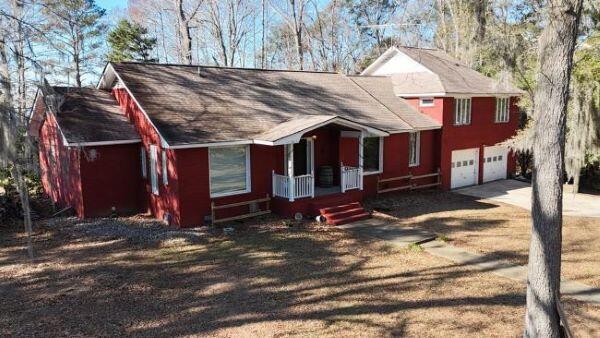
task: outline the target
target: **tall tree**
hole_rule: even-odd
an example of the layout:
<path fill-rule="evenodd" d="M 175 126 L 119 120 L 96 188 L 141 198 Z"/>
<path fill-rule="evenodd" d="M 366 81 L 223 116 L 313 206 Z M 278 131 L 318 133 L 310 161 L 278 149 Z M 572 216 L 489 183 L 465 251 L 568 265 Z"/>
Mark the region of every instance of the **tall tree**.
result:
<path fill-rule="evenodd" d="M 69 58 L 71 65 L 66 67 L 68 76 L 73 76 L 77 87 L 82 87 L 82 78 L 85 74 L 94 73 L 95 67 L 100 59 L 98 53 L 102 45 L 102 37 L 105 33 L 107 26 L 100 20 L 105 14 L 105 10 L 96 5 L 95 0 L 43 0 L 43 13 L 47 21 L 43 28 L 49 32 L 53 37 L 58 54 Z"/>
<path fill-rule="evenodd" d="M 111 49 L 107 56 L 108 60 L 117 62 L 124 61 L 156 62 L 157 60 L 150 55 L 157 42 L 156 38 L 151 38 L 147 36 L 148 32 L 146 28 L 137 23 L 132 23 L 127 20 L 120 20 L 116 28 L 109 32 L 108 37 L 108 43 Z"/>
<path fill-rule="evenodd" d="M 180 46 L 181 48 L 181 55 L 182 59 L 180 61 L 184 62 L 188 64 L 192 64 L 192 47 L 191 26 L 190 24 L 198 12 L 203 3 L 203 0 L 197 0 L 193 8 L 190 13 L 186 13 L 183 0 L 176 0 L 176 12 L 179 29 L 179 35 L 181 42 Z"/>
<path fill-rule="evenodd" d="M 218 52 L 211 56 L 217 65 L 233 66 L 238 58 L 242 48 L 242 43 L 247 37 L 250 32 L 250 21 L 255 13 L 255 8 L 246 1 L 242 0 L 210 0 L 208 4 L 208 15 L 206 20 L 209 33 L 216 45 L 214 49 Z"/>
<path fill-rule="evenodd" d="M 385 43 L 391 41 L 386 38 L 386 29 L 391 26 L 391 20 L 400 6 L 400 2 L 396 0 L 362 0 L 354 1 L 346 0 L 346 4 L 363 40 L 366 44 L 365 48 L 370 49 L 374 47 L 380 50 L 386 47 Z"/>
<path fill-rule="evenodd" d="M 582 0 L 548 0 L 547 5 L 547 23 L 539 39 L 539 71 L 534 99 L 534 133 L 533 144 L 534 158 L 532 212 L 533 221 L 529 255 L 527 293 L 527 305 L 524 337 L 560 337 L 560 320 L 557 308 L 560 291 L 562 223 L 562 207 L 565 137 L 567 108 L 569 97 L 569 87 L 575 46 L 582 9 Z"/>
<path fill-rule="evenodd" d="M 272 3 L 273 8 L 285 21 L 289 29 L 293 33 L 295 48 L 295 52 L 297 60 L 297 65 L 299 70 L 304 70 L 304 65 L 305 43 L 304 34 L 306 27 L 305 22 L 307 11 L 308 0 L 285 0 L 283 5 Z"/>

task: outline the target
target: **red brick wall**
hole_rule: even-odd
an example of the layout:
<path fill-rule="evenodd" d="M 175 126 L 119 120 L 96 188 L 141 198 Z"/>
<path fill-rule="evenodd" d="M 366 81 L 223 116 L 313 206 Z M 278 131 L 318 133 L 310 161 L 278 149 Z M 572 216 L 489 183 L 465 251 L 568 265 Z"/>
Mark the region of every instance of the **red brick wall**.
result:
<path fill-rule="evenodd" d="M 44 190 L 49 197 L 60 207 L 72 206 L 79 217 L 85 217 L 84 207 L 82 198 L 81 179 L 79 170 L 80 152 L 78 148 L 69 148 L 64 145 L 62 136 L 58 128 L 56 120 L 52 114 L 46 114 L 46 118 L 42 124 L 39 136 L 39 158 L 41 179 Z"/>
<path fill-rule="evenodd" d="M 142 211 L 139 195 L 143 193 L 139 155 L 140 144 L 125 144 L 121 145 L 115 145 L 91 147 L 86 147 L 82 149 L 80 160 L 81 180 L 85 217 L 111 216 L 113 206 L 118 215 L 134 214 Z"/>

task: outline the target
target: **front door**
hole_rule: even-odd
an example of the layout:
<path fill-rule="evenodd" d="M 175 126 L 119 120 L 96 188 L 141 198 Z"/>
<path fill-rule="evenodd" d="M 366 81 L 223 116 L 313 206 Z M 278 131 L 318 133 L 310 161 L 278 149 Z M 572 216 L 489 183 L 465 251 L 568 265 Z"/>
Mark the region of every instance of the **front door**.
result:
<path fill-rule="evenodd" d="M 293 145 L 293 150 L 294 176 L 300 176 L 314 173 L 313 162 L 313 154 L 314 150 L 313 141 L 311 138 L 302 138 L 300 142 Z"/>

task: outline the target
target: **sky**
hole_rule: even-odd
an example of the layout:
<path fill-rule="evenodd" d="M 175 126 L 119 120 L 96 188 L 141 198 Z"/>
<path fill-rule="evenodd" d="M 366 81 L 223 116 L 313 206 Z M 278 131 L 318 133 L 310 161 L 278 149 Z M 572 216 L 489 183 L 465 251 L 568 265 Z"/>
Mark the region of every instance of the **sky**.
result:
<path fill-rule="evenodd" d="M 101 7 L 108 10 L 115 8 L 126 8 L 127 6 L 127 0 L 96 0 L 96 3 Z"/>

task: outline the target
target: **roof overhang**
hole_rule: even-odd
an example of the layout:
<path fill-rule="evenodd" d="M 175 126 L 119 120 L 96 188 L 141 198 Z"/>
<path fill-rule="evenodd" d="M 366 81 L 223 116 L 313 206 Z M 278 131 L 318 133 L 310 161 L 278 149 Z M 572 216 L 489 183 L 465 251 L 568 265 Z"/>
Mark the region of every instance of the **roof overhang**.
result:
<path fill-rule="evenodd" d="M 433 97 L 508 97 L 521 96 L 525 93 L 517 93 L 519 92 L 511 93 L 449 93 L 445 92 L 429 93 L 426 92 L 422 93 L 396 93 L 397 96 L 405 98 Z"/>
<path fill-rule="evenodd" d="M 254 139 L 217 142 L 202 143 L 171 145 L 167 148 L 174 149 L 232 146 L 239 145 L 255 144 L 273 146 L 298 143 L 306 133 L 326 125 L 334 124 L 358 130 L 369 136 L 385 137 L 391 135 L 388 132 L 337 116 L 311 116 L 307 117 L 301 117 L 297 119 L 293 119 L 278 126 L 269 131 L 269 135 L 274 137 L 260 136 Z M 289 128 L 288 124 L 296 123 L 300 126 L 296 128 Z M 285 129 L 287 126 L 286 130 L 278 134 L 278 129 Z M 300 122 L 309 122 L 307 123 L 298 123 Z"/>

